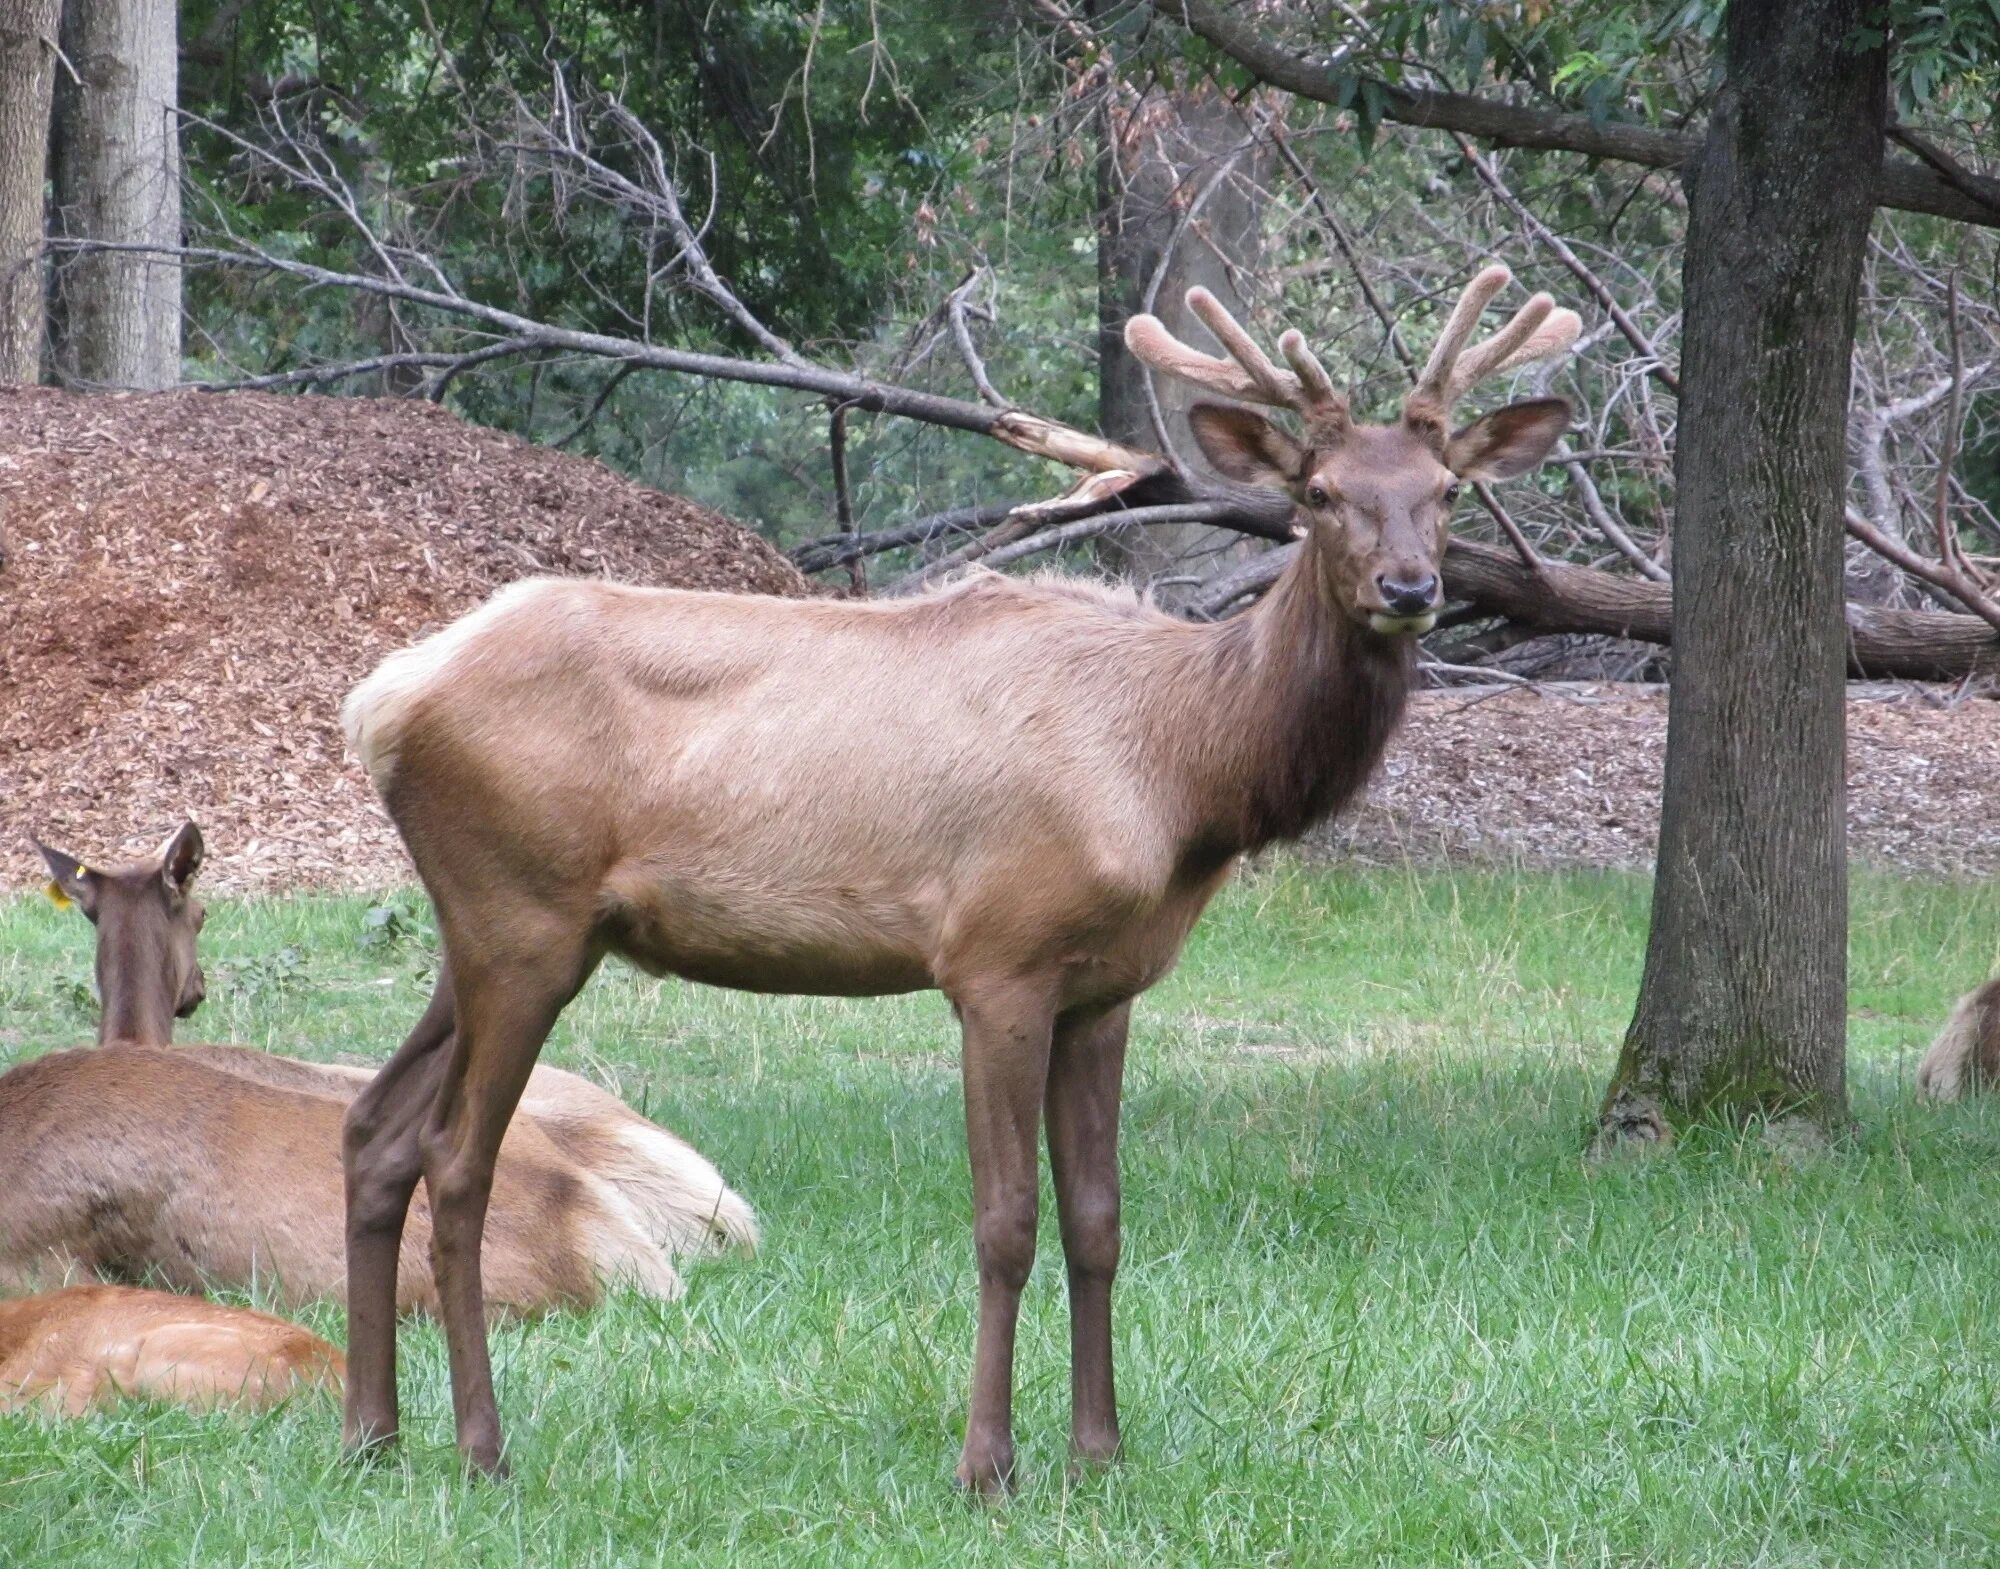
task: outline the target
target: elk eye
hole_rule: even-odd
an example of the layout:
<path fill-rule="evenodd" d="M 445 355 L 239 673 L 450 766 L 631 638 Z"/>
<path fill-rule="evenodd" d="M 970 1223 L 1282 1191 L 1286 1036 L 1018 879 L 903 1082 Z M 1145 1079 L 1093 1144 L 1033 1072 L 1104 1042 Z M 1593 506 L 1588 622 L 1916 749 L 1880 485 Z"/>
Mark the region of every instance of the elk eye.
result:
<path fill-rule="evenodd" d="M 1460 483 L 1454 482 L 1447 486 L 1444 492 L 1444 501 L 1448 504 L 1455 502 L 1460 494 L 1462 487 Z"/>
<path fill-rule="evenodd" d="M 1322 486 L 1315 484 L 1308 487 L 1307 498 L 1311 505 L 1322 508 L 1328 504 L 1329 498 L 1327 491 Z"/>

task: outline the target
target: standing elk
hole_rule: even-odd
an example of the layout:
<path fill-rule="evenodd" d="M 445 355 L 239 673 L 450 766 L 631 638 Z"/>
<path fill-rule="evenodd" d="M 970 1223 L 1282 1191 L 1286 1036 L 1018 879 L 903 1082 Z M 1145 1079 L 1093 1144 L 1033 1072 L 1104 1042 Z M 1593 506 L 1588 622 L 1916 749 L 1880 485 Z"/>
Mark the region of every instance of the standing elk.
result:
<path fill-rule="evenodd" d="M 303 1062 L 236 1045 L 169 1046 L 174 1021 L 199 1007 L 204 990 L 195 945 L 205 914 L 192 886 L 203 855 L 199 831 L 188 823 L 150 860 L 100 869 L 39 844 L 60 901 L 77 905 L 96 924 L 101 1051 L 50 1054 L 0 1075 L 0 1279 L 19 1285 L 44 1275 L 155 1272 L 176 1285 L 273 1283 L 289 1301 L 343 1296 L 345 1285 L 340 1139 L 346 1106 L 373 1076 L 367 1068 Z M 675 1297 L 682 1286 L 667 1254 L 756 1245 L 755 1214 L 698 1152 L 573 1073 L 539 1068 L 531 1112 L 512 1129 L 503 1155 L 488 1282 L 495 1308 L 521 1314 L 595 1303 L 607 1281 L 626 1280 L 653 1296 Z M 410 1232 L 400 1309 L 435 1311 L 424 1215 Z"/>
<path fill-rule="evenodd" d="M 1569 420 L 1561 399 L 1516 403 L 1453 431 L 1450 408 L 1482 377 L 1566 349 L 1581 321 L 1538 294 L 1493 339 L 1466 347 L 1480 314 L 1510 275 L 1493 266 L 1467 287 L 1396 422 L 1360 424 L 1296 330 L 1282 336 L 1280 370 L 1204 290 L 1188 298 L 1230 357 L 1199 354 L 1143 315 L 1126 328 L 1134 354 L 1168 374 L 1302 417 L 1303 443 L 1241 406 L 1197 404 L 1189 421 L 1207 460 L 1228 477 L 1289 492 L 1304 547 L 1263 601 L 1220 626 L 1179 622 L 1126 592 L 992 575 L 890 603 L 794 601 L 552 580 L 519 583 L 429 640 L 390 657 L 348 697 L 342 720 L 434 901 L 456 996 L 418 1027 L 348 1113 L 349 1362 L 344 1435 L 352 1447 L 390 1440 L 398 1426 L 393 1309 L 400 1228 L 420 1174 L 431 1196 L 437 1272 L 461 1451 L 483 1471 L 503 1465 L 480 1288 L 481 1233 L 499 1145 L 550 1026 L 606 954 L 697 981 L 763 992 L 862 995 L 941 989 L 960 1020 L 980 1304 L 960 1484 L 987 1491 L 1010 1481 L 1012 1364 L 1019 1299 L 1035 1253 L 1037 1135 L 1045 1115 L 1072 1312 L 1072 1454 L 1083 1463 L 1117 1452 L 1109 1304 L 1120 1244 L 1116 1134 L 1130 1002 L 1170 970 L 1194 921 L 1244 852 L 1297 835 L 1344 804 L 1374 767 L 1405 706 L 1416 634 L 1434 624 L 1449 511 L 1461 481 L 1512 477 L 1541 462 Z"/>
<path fill-rule="evenodd" d="M 277 1403 L 303 1387 L 339 1385 L 344 1377 L 345 1360 L 335 1347 L 303 1328 L 262 1313 L 172 1293 L 119 1286 L 78 1285 L 36 1297 L 0 1303 L 0 1413 L 32 1407 L 74 1417 L 123 1397 L 170 1401 L 201 1409 L 227 1405 L 256 1411 Z"/>

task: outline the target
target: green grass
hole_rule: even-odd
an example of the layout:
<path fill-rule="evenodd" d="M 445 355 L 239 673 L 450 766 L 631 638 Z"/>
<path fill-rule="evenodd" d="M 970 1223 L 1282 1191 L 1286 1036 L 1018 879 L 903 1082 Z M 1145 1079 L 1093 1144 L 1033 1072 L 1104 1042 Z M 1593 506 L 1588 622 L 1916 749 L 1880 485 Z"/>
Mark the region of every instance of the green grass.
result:
<path fill-rule="evenodd" d="M 494 1341 L 516 1478 L 501 1488 L 462 1480 L 452 1449 L 442 1342 L 429 1324 L 405 1329 L 405 1449 L 372 1469 L 340 1461 L 333 1403 L 311 1398 L 257 1422 L 138 1407 L 76 1425 L 0 1418 L 0 1566 L 831 1563 L 1916 1565 L 2000 1560 L 2000 1229 L 1994 1218 L 2000 1111 L 1918 1109 L 1909 1097 L 1914 1061 L 1954 993 L 1986 972 L 2000 928 L 1996 889 L 1864 879 L 1855 894 L 1852 1079 L 1860 1132 L 1835 1154 L 1799 1159 L 1720 1134 L 1690 1136 L 1675 1157 L 1588 1171 L 1578 1154 L 1638 980 L 1647 890 L 1633 877 L 1307 870 L 1279 863 L 1237 884 L 1202 924 L 1180 971 L 1140 1006 L 1126 1105 L 1127 1242 L 1116 1329 L 1129 1461 L 1077 1484 L 1066 1481 L 1066 1324 L 1052 1220 L 1023 1312 L 1017 1421 L 1026 1484 L 1007 1507 L 969 1508 L 946 1485 L 961 1424 L 974 1292 L 955 1048 L 941 1000 L 760 1000 L 605 971 L 565 1017 L 547 1059 L 593 1072 L 705 1149 L 761 1210 L 768 1244 L 758 1260 L 693 1263 L 688 1298 L 503 1330 Z M 307 1056 L 382 1055 L 424 999 L 422 940 L 363 947 L 365 900 L 300 898 L 218 905 L 207 929 L 212 998 L 189 1036 L 244 1040 Z M 87 1035 L 88 929 L 28 899 L 0 906 L 0 1056 L 16 1058 Z"/>

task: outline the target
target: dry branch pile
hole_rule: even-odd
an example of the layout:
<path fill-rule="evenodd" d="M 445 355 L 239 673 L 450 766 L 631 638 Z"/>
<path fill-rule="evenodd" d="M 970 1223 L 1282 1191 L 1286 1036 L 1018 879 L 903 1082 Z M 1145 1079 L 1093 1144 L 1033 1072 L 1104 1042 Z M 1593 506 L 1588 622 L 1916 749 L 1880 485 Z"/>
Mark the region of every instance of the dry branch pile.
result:
<path fill-rule="evenodd" d="M 598 574 L 663 585 L 800 594 L 805 580 L 765 542 L 717 513 L 629 482 L 595 463 L 472 426 L 426 403 L 244 395 L 74 396 L 47 390 L 0 390 L 0 528 L 7 550 L 0 600 L 0 887 L 36 877 L 23 837 L 31 831 L 90 855 L 139 846 L 191 813 L 210 831 L 213 881 L 224 887 L 399 881 L 409 876 L 399 847 L 358 769 L 343 760 L 335 710 L 347 688 L 385 654 L 475 605 L 501 584 L 533 573 Z"/>

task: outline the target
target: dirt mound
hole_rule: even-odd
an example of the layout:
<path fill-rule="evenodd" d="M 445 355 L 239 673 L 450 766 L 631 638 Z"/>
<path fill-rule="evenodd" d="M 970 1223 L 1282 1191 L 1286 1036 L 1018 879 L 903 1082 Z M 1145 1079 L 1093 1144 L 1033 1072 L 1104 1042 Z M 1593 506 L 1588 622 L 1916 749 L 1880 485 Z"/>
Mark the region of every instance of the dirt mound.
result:
<path fill-rule="evenodd" d="M 1447 691 L 1421 694 L 1362 804 L 1319 838 L 1337 853 L 1373 860 L 1441 859 L 1650 868 L 1656 847 L 1668 707 L 1664 688 L 1605 683 L 1472 696 Z M 1934 691 L 1910 686 L 1850 686 L 1848 706 L 1848 843 L 1855 860 L 1886 869 L 1964 876 L 2000 876 L 2000 703 L 1974 698 L 1947 700 Z"/>
<path fill-rule="evenodd" d="M 599 575 L 670 586 L 800 594 L 806 583 L 775 549 L 720 514 L 624 480 L 597 463 L 472 426 L 427 403 L 250 395 L 75 396 L 44 389 L 0 389 L 0 528 L 9 556 L 0 583 L 0 887 L 34 878 L 22 839 L 30 831 L 91 856 L 139 848 L 191 814 L 210 832 L 215 882 L 235 889 L 302 882 L 386 883 L 408 877 L 401 850 L 358 769 L 344 761 L 335 711 L 344 692 L 385 654 L 466 611 L 507 581 L 540 573 Z"/>

